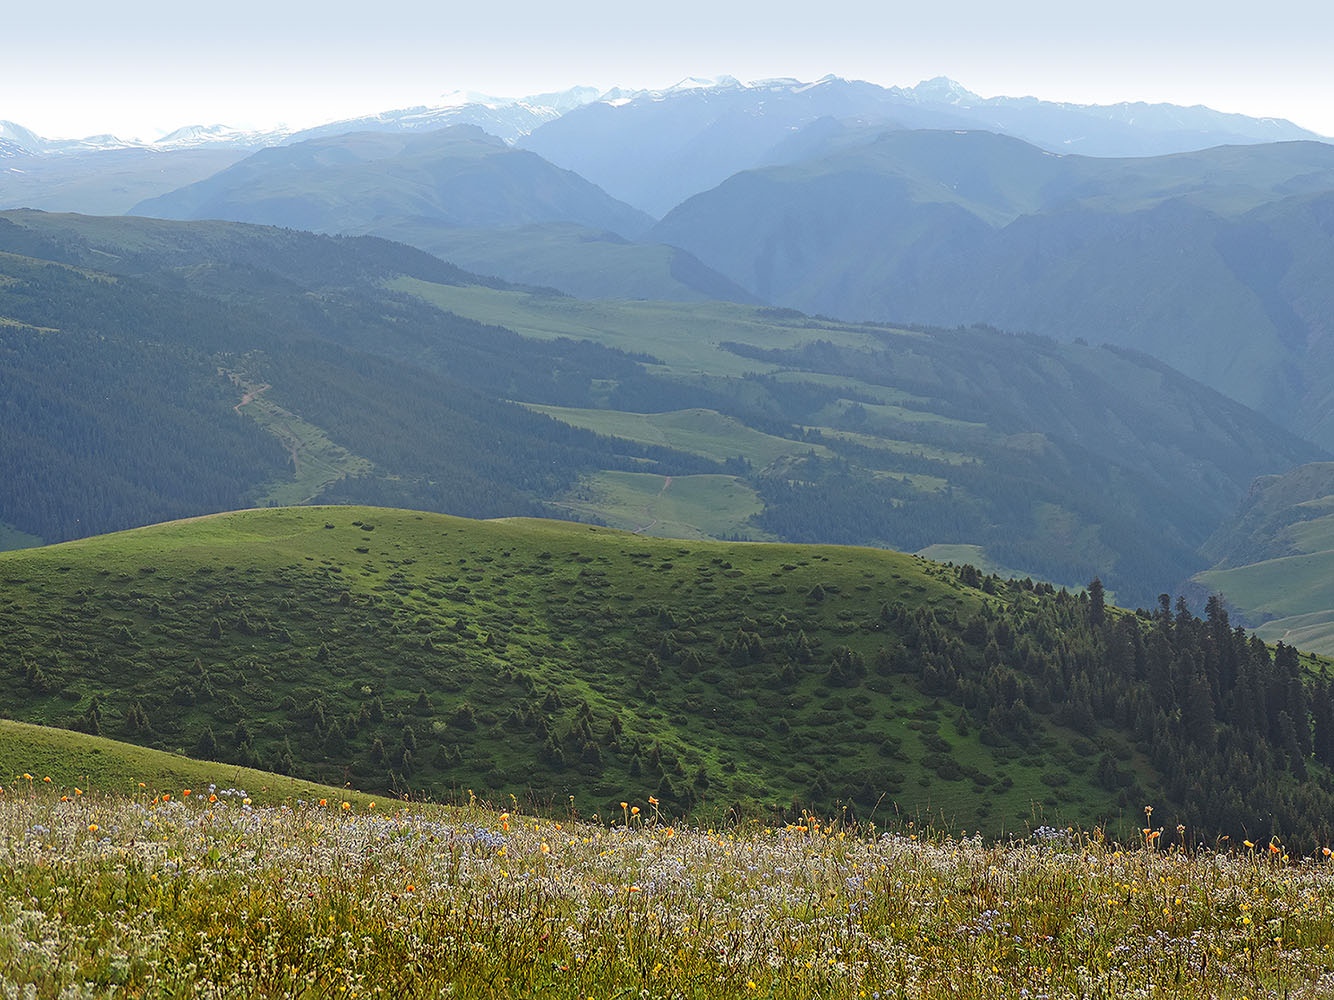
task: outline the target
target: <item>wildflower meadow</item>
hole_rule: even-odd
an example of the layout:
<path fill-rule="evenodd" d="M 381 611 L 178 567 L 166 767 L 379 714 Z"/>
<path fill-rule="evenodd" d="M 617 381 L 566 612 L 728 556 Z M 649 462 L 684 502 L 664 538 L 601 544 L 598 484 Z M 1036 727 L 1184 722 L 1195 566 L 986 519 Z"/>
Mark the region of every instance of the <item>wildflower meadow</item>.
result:
<path fill-rule="evenodd" d="M 627 803 L 611 818 L 539 817 L 468 804 L 453 807 L 330 798 L 261 804 L 241 788 L 206 787 L 110 796 L 25 774 L 0 792 L 0 995 L 8 997 L 372 997 L 1029 997 L 1322 997 L 1334 995 L 1334 868 L 1327 855 L 1292 857 L 1280 843 L 1192 845 L 1187 831 L 1146 828 L 1141 843 L 1125 848 L 1065 829 L 1043 828 L 1022 839 L 990 844 L 975 836 L 849 826 L 813 815 L 783 827 L 747 821 L 716 829 L 674 827 L 649 802 Z"/>

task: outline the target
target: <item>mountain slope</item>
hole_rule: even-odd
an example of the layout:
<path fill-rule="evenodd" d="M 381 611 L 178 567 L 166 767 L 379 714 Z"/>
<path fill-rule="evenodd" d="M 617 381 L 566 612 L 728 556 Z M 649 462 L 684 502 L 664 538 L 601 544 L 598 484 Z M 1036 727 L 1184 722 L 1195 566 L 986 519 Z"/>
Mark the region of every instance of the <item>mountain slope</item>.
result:
<path fill-rule="evenodd" d="M 28 212 L 0 216 L 0 249 L 16 254 L 0 299 L 0 341 L 13 348 L 29 414 L 58 413 L 61 419 L 35 419 L 22 444 L 7 438 L 0 522 L 48 541 L 230 506 L 317 500 L 399 505 L 484 516 L 572 511 L 646 531 L 872 544 L 914 551 L 940 544 L 982 546 L 984 558 L 1023 574 L 1074 585 L 1097 574 L 1125 601 L 1143 603 L 1206 566 L 1194 550 L 1233 509 L 1253 478 L 1327 456 L 1260 417 L 1143 356 L 985 330 L 943 331 L 839 324 L 779 310 L 721 303 L 587 302 L 476 278 L 417 250 L 371 238 L 334 238 L 239 224 L 54 216 Z M 187 497 L 154 449 L 188 464 L 221 447 L 222 428 L 270 457 L 188 480 L 218 483 L 217 495 Z M 135 359 L 157 353 L 181 357 L 164 382 L 214 402 L 210 417 L 183 394 L 179 414 L 138 377 L 95 359 Z M 105 372 L 101 394 L 68 386 L 65 370 Z M 116 477 L 133 469 L 156 485 L 151 503 Z M 38 492 L 18 489 L 33 476 L 50 477 Z M 199 434 L 199 455 L 182 446 Z"/>
<path fill-rule="evenodd" d="M 1332 444 L 1323 365 L 1328 293 L 1317 274 L 1334 262 L 1334 147 L 1308 143 L 1218 149 L 1154 159 L 1110 160 L 1053 155 L 1001 135 L 925 132 L 892 134 L 800 164 L 743 173 L 672 211 L 653 231 L 652 237 L 683 248 L 759 296 L 803 310 L 853 318 L 893 316 L 913 322 L 951 324 L 983 321 L 1060 337 L 1113 343 L 1149 353 L 1323 444 Z"/>
<path fill-rule="evenodd" d="M 655 468 L 669 450 L 604 441 L 505 401 L 504 392 L 552 403 L 585 401 L 558 387 L 638 369 L 629 355 L 568 343 L 529 343 L 506 331 L 459 319 L 384 294 L 377 282 L 406 273 L 441 281 L 473 280 L 421 251 L 368 238 L 346 240 L 233 224 L 184 224 L 17 213 L 0 221 L 0 307 L 0 346 L 11 413 L 0 446 L 0 521 L 44 539 L 55 540 L 283 497 L 311 462 L 340 456 L 341 468 L 312 493 L 372 497 L 479 514 L 539 514 L 542 500 L 572 482 L 581 469 Z M 713 463 L 680 453 L 661 470 L 668 474 L 718 471 Z"/>
<path fill-rule="evenodd" d="M 1281 641 L 1326 654 L 1334 648 L 1334 491 L 1334 463 L 1310 463 L 1283 475 L 1257 479 L 1236 517 L 1221 525 L 1201 551 L 1216 564 L 1194 578 L 1197 585 L 1222 594 L 1230 606 L 1258 627 L 1257 632 L 1272 641 Z"/>
<path fill-rule="evenodd" d="M 5 168 L 0 170 L 0 208 L 33 208 L 42 210 L 107 215 L 126 213 L 141 201 L 169 193 L 177 188 L 200 181 L 237 162 L 248 152 L 243 149 L 216 148 L 152 150 L 129 148 L 50 156 L 31 155 L 25 150 L 5 159 Z"/>
<path fill-rule="evenodd" d="M 0 721 L 0 756 L 13 772 L 34 774 L 34 779 L 50 777 L 57 787 L 81 787 L 84 792 L 155 796 L 161 791 L 177 797 L 186 788 L 206 798 L 210 786 L 236 791 L 237 802 L 243 796 L 261 804 L 311 802 L 321 799 L 349 800 L 360 807 L 371 801 L 365 794 L 348 789 L 315 784 L 292 776 L 237 765 L 197 759 L 74 730 L 36 725 L 5 719 Z"/>
<path fill-rule="evenodd" d="M 651 225 L 651 219 L 612 199 L 572 173 L 554 168 L 533 154 L 514 150 L 473 127 L 458 126 L 429 132 L 337 134 L 264 151 L 206 180 L 136 206 L 134 214 L 179 219 L 221 218 L 345 234 L 374 235 L 411 244 L 474 271 L 590 297 L 754 301 L 753 296 L 677 248 L 628 241 Z"/>
<path fill-rule="evenodd" d="M 468 270 L 527 285 L 552 288 L 580 298 L 653 299 L 672 301 L 706 301 L 757 302 L 756 297 L 681 249 L 660 244 L 631 242 L 613 233 L 564 222 L 488 228 L 453 227 L 416 219 L 368 226 L 375 234 L 415 246 Z"/>
<path fill-rule="evenodd" d="M 419 218 L 459 226 L 491 226 L 566 221 L 635 237 L 650 221 L 574 174 L 551 166 L 535 154 L 514 150 L 474 126 L 456 126 L 422 134 L 358 133 L 313 139 L 291 145 L 263 150 L 223 172 L 176 192 L 137 204 L 132 214 L 181 219 L 221 218 L 329 232 L 362 231 L 381 222 Z"/>
<path fill-rule="evenodd" d="M 781 538 L 886 545 L 911 551 L 942 543 L 982 545 L 996 562 L 1047 579 L 1071 583 L 1098 573 L 1127 600 L 1145 601 L 1204 565 L 1194 550 L 1235 507 L 1259 467 L 1280 472 L 1320 452 L 1240 406 L 1140 354 L 1001 334 L 993 330 L 914 330 L 838 324 L 772 309 L 530 300 L 517 293 L 405 281 L 394 285 L 456 313 L 502 324 L 535 337 L 584 336 L 617 348 L 649 348 L 666 369 L 656 384 L 626 382 L 598 398 L 602 419 L 571 413 L 573 423 L 641 440 L 643 411 L 711 410 L 785 440 L 784 457 L 738 432 L 718 433 L 709 453 L 738 456 L 749 464 L 748 480 L 766 503 L 755 524 Z M 667 437 L 679 447 L 697 448 L 682 437 Z"/>

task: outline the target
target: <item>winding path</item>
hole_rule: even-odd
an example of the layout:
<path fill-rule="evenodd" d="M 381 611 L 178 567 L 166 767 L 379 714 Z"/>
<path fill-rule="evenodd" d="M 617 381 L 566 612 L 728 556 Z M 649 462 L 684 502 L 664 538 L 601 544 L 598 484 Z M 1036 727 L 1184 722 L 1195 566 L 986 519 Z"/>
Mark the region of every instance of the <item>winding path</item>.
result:
<path fill-rule="evenodd" d="M 240 415 L 242 408 L 250 403 L 263 393 L 272 387 L 268 384 L 264 384 L 244 392 L 239 403 L 234 406 L 234 410 Z"/>
<path fill-rule="evenodd" d="M 670 476 L 665 476 L 663 485 L 655 498 L 646 507 L 646 514 L 652 514 L 653 505 L 665 494 L 672 484 L 673 478 Z M 647 531 L 656 525 L 661 518 L 655 518 L 647 524 L 633 530 L 632 534 L 640 534 Z"/>

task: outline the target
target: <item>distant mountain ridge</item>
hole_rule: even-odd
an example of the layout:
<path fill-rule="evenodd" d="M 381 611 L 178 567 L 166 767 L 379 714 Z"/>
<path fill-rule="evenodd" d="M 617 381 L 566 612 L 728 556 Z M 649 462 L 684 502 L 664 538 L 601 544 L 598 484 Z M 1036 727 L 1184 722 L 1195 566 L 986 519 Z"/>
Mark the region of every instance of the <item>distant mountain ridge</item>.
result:
<path fill-rule="evenodd" d="M 1147 134 L 1208 137 L 1209 142 L 1261 142 L 1322 138 L 1281 118 L 1259 118 L 1217 111 L 1200 105 L 1185 107 L 1165 103 L 1123 102 L 1111 105 L 1085 105 L 1026 97 L 981 97 L 943 75 L 909 87 L 885 86 L 828 75 L 811 83 L 792 78 L 765 79 L 744 83 L 729 75 L 711 79 L 688 77 L 671 87 L 655 89 L 572 87 L 565 90 L 511 98 L 464 92 L 444 95 L 440 103 L 385 110 L 376 114 L 355 116 L 301 128 L 239 129 L 219 123 L 183 125 L 156 139 L 146 140 L 102 134 L 78 138 L 49 139 L 13 121 L 0 120 L 0 140 L 9 140 L 30 154 L 42 155 L 116 148 L 184 148 L 216 144 L 253 148 L 354 131 L 420 131 L 456 124 L 476 124 L 509 142 L 582 107 L 599 104 L 620 108 L 642 101 L 661 102 L 685 95 L 701 96 L 746 95 L 764 102 L 776 95 L 848 88 L 862 94 L 868 105 L 876 101 L 951 111 L 973 120 L 974 127 L 987 124 L 1018 135 L 1024 134 L 1012 127 L 1016 121 L 1031 121 L 1034 113 L 1083 116 Z M 1067 144 L 1098 156 L 1096 137 L 1066 139 Z M 1164 138 L 1167 147 L 1176 148 L 1181 138 Z M 995 121 L 980 120 L 989 114 Z"/>
<path fill-rule="evenodd" d="M 238 164 L 196 184 L 136 206 L 130 214 L 179 219 L 219 218 L 329 232 L 373 232 L 396 221 L 429 219 L 453 226 L 494 226 L 568 220 L 634 237 L 649 226 L 651 218 L 618 202 L 576 174 L 552 166 L 536 154 L 512 148 L 475 125 L 458 125 L 420 134 L 368 132 L 314 138 L 290 145 L 262 150 Z"/>
<path fill-rule="evenodd" d="M 886 87 L 829 76 L 814 82 L 777 78 L 744 84 L 730 76 L 708 81 L 689 77 L 672 87 L 657 90 L 599 89 L 582 86 L 515 99 L 470 93 L 447 94 L 433 104 L 388 110 L 304 128 L 240 129 L 221 124 L 190 123 L 151 141 L 107 135 L 52 139 L 14 122 L 0 120 L 0 209 L 24 207 L 102 215 L 124 213 L 138 203 L 205 178 L 258 149 L 360 131 L 412 133 L 472 124 L 510 143 L 533 149 L 557 165 L 573 169 L 616 197 L 659 217 L 693 194 L 706 190 L 740 170 L 802 159 L 828 147 L 811 148 L 838 130 L 901 128 L 983 129 L 1004 131 L 1052 149 L 1119 155 L 1172 152 L 1220 144 L 1321 138 L 1284 120 L 1247 118 L 1201 108 L 1124 104 L 1101 107 L 1053 103 L 1030 98 L 981 98 L 946 77 L 925 81 L 912 88 Z"/>
<path fill-rule="evenodd" d="M 49 139 L 13 122 L 0 120 L 0 141 L 9 141 L 29 156 L 84 153 L 96 150 L 134 148 L 165 150 L 218 146 L 253 149 L 357 131 L 428 131 L 451 125 L 476 125 L 507 141 L 600 96 L 598 89 L 578 86 L 563 91 L 518 98 L 495 97 L 468 92 L 445 95 L 441 104 L 415 106 L 337 120 L 303 128 L 240 129 L 218 123 L 207 125 L 200 123 L 181 126 L 155 140 L 127 139 L 106 135 L 74 139 Z"/>
<path fill-rule="evenodd" d="M 717 81 L 688 81 L 667 90 L 623 93 L 586 104 L 540 127 L 517 143 L 594 181 L 614 196 L 660 216 L 691 195 L 709 189 L 741 170 L 792 161 L 783 151 L 792 134 L 822 119 L 851 120 L 888 129 L 959 129 L 1003 132 L 1049 150 L 1099 156 L 1155 156 L 1221 145 L 1320 139 L 1316 134 L 1281 119 L 1261 119 L 1169 105 L 1086 106 L 1010 97 L 984 99 L 942 76 L 910 88 L 888 87 L 830 76 L 811 83 L 783 78 L 744 84 L 728 76 Z"/>
<path fill-rule="evenodd" d="M 820 153 L 799 162 L 741 172 L 677 207 L 653 229 L 650 238 L 691 251 L 708 265 L 772 304 L 854 320 L 882 319 L 945 325 L 982 322 L 1054 336 L 1117 344 L 1153 355 L 1327 447 L 1334 442 L 1329 385 L 1330 273 L 1334 273 L 1334 144 L 1306 142 L 1232 146 L 1152 158 L 1114 158 L 1059 155 L 1008 136 L 977 130 L 874 131 L 836 133 Z"/>
<path fill-rule="evenodd" d="M 721 299 L 755 302 L 757 297 L 710 269 L 685 249 L 630 242 L 652 226 L 652 218 L 615 199 L 574 173 L 546 162 L 538 154 L 512 147 L 474 125 L 456 125 L 421 133 L 372 131 L 325 136 L 262 150 L 211 177 L 133 207 L 130 214 L 183 220 L 212 218 L 284 226 L 335 234 L 376 235 L 416 246 L 469 269 L 584 296 L 677 300 Z"/>

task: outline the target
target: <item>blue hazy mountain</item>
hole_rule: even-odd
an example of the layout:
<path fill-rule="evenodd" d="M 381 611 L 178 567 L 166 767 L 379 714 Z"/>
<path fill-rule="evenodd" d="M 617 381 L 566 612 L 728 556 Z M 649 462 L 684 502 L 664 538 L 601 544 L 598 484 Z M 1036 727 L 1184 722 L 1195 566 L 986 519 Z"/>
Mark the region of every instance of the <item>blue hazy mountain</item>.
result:
<path fill-rule="evenodd" d="M 739 170 L 787 162 L 793 151 L 784 146 L 794 133 L 824 118 L 885 128 L 986 130 L 1010 134 L 1047 150 L 1098 156 L 1153 156 L 1223 145 L 1321 138 L 1285 120 L 1226 114 L 1206 108 L 1156 104 L 1078 105 L 1008 97 L 985 99 L 942 77 L 909 89 L 827 77 L 814 83 L 785 79 L 743 84 L 729 77 L 716 81 L 688 81 L 667 90 L 611 94 L 579 107 L 539 127 L 518 143 L 561 166 L 573 169 L 617 197 L 657 216 L 665 213 L 687 197 L 711 188 Z"/>
<path fill-rule="evenodd" d="M 1334 272 L 1334 145 L 1310 142 L 1233 146 L 1153 158 L 1102 158 L 1057 155 L 1007 136 L 981 132 L 899 131 L 794 164 L 744 171 L 676 208 L 651 232 L 651 238 L 684 248 L 741 286 L 772 303 L 853 320 L 884 319 L 948 325 L 988 322 L 1063 338 L 1079 337 L 1145 351 L 1325 445 L 1334 443 L 1327 341 L 1334 296 L 1327 276 Z"/>

